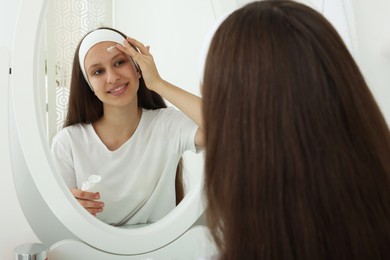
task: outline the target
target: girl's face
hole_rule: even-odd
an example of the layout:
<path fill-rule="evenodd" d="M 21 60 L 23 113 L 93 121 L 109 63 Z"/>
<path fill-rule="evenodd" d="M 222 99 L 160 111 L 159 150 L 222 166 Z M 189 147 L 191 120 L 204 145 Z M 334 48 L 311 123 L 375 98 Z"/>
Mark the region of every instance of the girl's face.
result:
<path fill-rule="evenodd" d="M 109 51 L 106 49 L 117 44 L 112 42 L 102 42 L 93 46 L 88 52 L 85 58 L 84 63 L 85 69 L 87 76 L 96 96 L 103 102 L 104 106 L 111 106 L 120 107 L 135 103 L 137 106 L 137 93 L 139 86 L 140 73 L 136 69 L 131 57 L 115 48 L 113 48 Z"/>

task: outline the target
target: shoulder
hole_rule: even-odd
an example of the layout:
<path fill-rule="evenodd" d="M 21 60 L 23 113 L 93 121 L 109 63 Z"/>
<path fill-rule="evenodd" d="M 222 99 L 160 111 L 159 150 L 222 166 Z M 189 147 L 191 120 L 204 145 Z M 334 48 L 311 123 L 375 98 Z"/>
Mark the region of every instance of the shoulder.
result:
<path fill-rule="evenodd" d="M 153 110 L 151 110 L 143 109 L 143 113 L 148 116 L 153 117 L 162 117 L 167 116 L 171 114 L 174 114 L 181 113 L 181 112 L 173 107 L 168 107 L 166 108 L 161 108 Z"/>
<path fill-rule="evenodd" d="M 167 108 L 162 108 L 154 110 L 143 110 L 143 115 L 145 120 L 150 122 L 152 121 L 155 123 L 164 124 L 168 124 L 173 121 L 177 121 L 182 119 L 185 115 L 179 110 L 173 107 L 169 107 Z"/>
<path fill-rule="evenodd" d="M 166 120 L 171 121 L 178 121 L 187 118 L 187 117 L 183 112 L 178 109 L 174 107 L 166 107 L 168 108 L 157 109 L 159 110 L 154 110 L 155 112 L 155 116 L 156 118 L 160 118 L 166 121 Z"/>
<path fill-rule="evenodd" d="M 81 138 L 90 131 L 87 130 L 90 126 L 90 124 L 85 124 L 79 123 L 81 124 L 77 124 L 65 127 L 59 131 L 57 133 L 54 137 L 53 140 L 53 145 L 60 142 L 61 143 L 69 141 L 75 138 Z"/>

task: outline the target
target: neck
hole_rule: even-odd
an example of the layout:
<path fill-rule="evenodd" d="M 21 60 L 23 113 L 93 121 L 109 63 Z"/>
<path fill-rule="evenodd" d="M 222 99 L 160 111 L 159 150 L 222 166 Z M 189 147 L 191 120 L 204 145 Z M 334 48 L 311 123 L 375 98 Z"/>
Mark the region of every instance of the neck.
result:
<path fill-rule="evenodd" d="M 132 108 L 127 107 L 123 108 L 112 108 L 104 109 L 104 115 L 97 121 L 93 125 L 95 131 L 101 140 L 106 146 L 110 150 L 116 150 L 133 135 L 139 123 L 141 118 L 142 110 L 136 106 Z"/>
<path fill-rule="evenodd" d="M 115 107 L 105 107 L 103 116 L 97 121 L 101 124 L 107 125 L 117 129 L 120 128 L 136 127 L 138 125 L 141 115 L 141 109 L 136 106 L 135 104 L 135 106 L 119 108 Z"/>

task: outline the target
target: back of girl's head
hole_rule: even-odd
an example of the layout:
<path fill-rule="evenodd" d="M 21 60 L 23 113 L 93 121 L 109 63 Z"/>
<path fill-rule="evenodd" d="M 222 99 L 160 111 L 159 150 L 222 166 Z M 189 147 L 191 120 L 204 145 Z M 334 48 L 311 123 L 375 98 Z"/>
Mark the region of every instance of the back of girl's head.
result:
<path fill-rule="evenodd" d="M 202 91 L 206 138 L 206 189 L 209 205 L 207 214 L 209 227 L 224 259 L 390 259 L 390 145 L 389 130 L 357 66 L 338 33 L 322 15 L 306 6 L 292 1 L 260 1 L 249 4 L 231 14 L 217 30 L 212 40 L 206 62 Z"/>
<path fill-rule="evenodd" d="M 82 40 L 85 38 L 85 35 L 76 49 L 73 61 L 72 73 L 70 87 L 70 92 L 67 116 L 63 126 L 67 126 L 79 123 L 92 123 L 99 119 L 103 114 L 103 103 L 97 98 L 85 79 L 82 72 L 81 72 L 79 60 L 79 51 Z M 160 95 L 148 89 L 145 84 L 143 77 L 141 77 L 139 83 L 139 88 L 137 93 L 138 101 L 138 107 L 146 109 L 152 109 L 165 108 L 166 104 Z M 126 39 L 126 35 L 119 31 L 108 27 L 102 27 L 95 30 L 106 29 L 112 30 L 120 34 Z"/>

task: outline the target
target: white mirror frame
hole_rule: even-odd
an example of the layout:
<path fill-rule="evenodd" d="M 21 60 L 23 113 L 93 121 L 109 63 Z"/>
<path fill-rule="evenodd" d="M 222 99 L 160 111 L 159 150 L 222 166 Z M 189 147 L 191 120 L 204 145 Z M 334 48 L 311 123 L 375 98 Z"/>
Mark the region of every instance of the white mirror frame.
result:
<path fill-rule="evenodd" d="M 34 85 L 38 84 L 36 66 L 39 55 L 40 26 L 44 18 L 46 5 L 48 0 L 27 0 L 21 2 L 14 40 L 11 83 L 10 132 L 11 152 L 15 182 L 19 200 L 28 221 L 33 230 L 43 243 L 49 246 L 61 240 L 68 239 L 77 239 L 95 248 L 113 254 L 130 255 L 141 254 L 152 251 L 167 245 L 179 237 L 192 226 L 202 215 L 205 209 L 203 197 L 203 179 L 201 174 L 183 201 L 175 209 L 162 219 L 155 223 L 141 227 L 129 229 L 124 229 L 111 226 L 99 221 L 84 210 L 73 198 L 63 182 L 57 174 L 53 174 L 53 166 L 50 159 L 50 150 L 46 142 L 40 127 L 43 121 L 39 112 L 38 91 Z M 229 1 L 223 5 L 217 0 L 211 1 L 218 12 L 223 13 L 227 6 L 232 8 L 236 5 L 234 0 Z"/>

